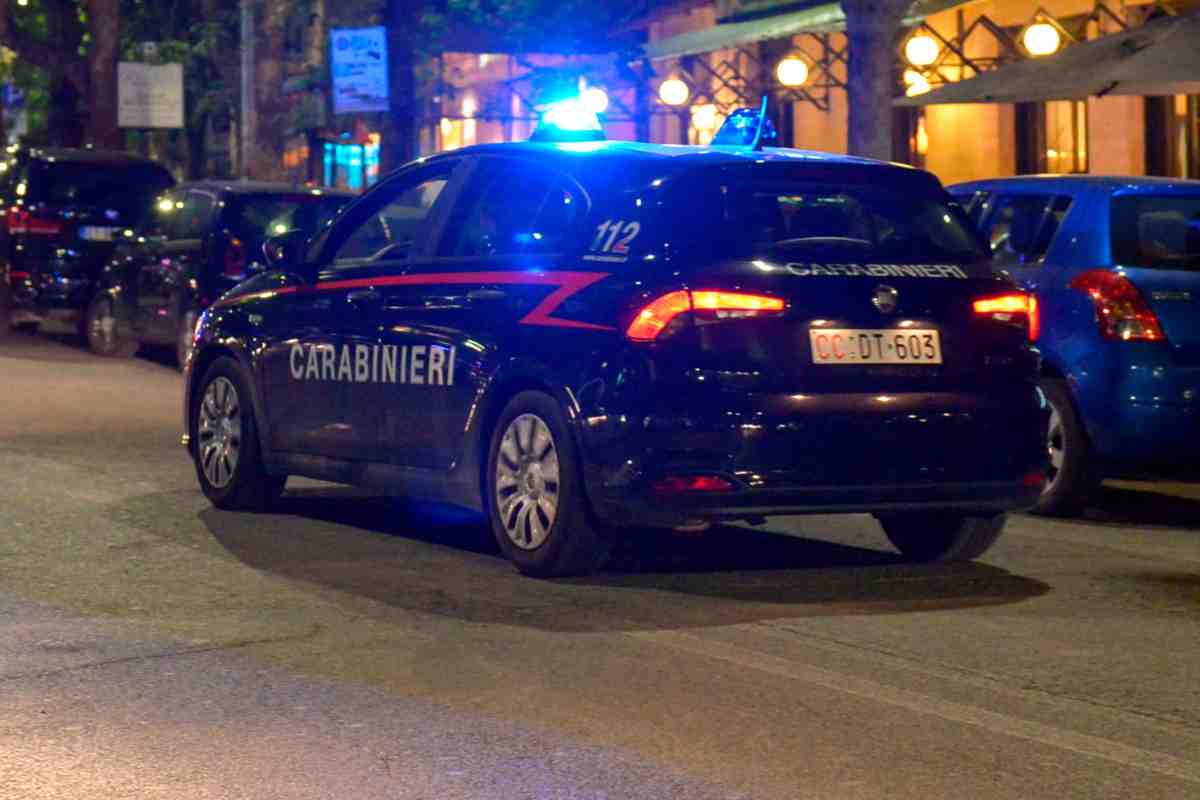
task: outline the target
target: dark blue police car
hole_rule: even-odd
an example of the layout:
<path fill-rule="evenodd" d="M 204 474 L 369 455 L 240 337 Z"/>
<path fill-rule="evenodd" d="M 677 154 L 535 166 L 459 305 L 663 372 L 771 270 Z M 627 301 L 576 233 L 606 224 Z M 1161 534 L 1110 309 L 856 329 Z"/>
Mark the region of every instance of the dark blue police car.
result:
<path fill-rule="evenodd" d="M 917 560 L 970 560 L 1000 535 L 1006 512 L 1033 504 L 1045 479 L 1047 406 L 1038 388 L 1037 307 L 1012 282 L 993 273 L 987 247 L 931 174 L 894 165 L 777 148 L 660 146 L 618 142 L 530 143 L 469 147 L 410 163 L 352 204 L 310 243 L 290 235 L 267 243 L 275 269 L 241 284 L 207 311 L 198 327 L 184 394 L 186 437 L 203 491 L 221 509 L 262 509 L 280 494 L 288 475 L 303 475 L 458 504 L 487 513 L 502 551 L 526 574 L 551 577 L 598 568 L 619 530 L 636 525 L 699 527 L 716 520 L 759 520 L 772 515 L 843 512 L 873 513 L 899 551 Z"/>

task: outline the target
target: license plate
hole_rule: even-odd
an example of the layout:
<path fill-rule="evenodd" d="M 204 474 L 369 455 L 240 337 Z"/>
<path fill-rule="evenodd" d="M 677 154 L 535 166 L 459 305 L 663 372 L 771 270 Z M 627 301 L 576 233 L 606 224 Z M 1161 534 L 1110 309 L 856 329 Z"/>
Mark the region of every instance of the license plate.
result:
<path fill-rule="evenodd" d="M 813 363 L 821 364 L 942 364 L 939 331 L 932 329 L 895 329 L 875 330 L 853 329 L 813 329 L 809 331 Z"/>
<path fill-rule="evenodd" d="M 107 226 L 84 226 L 79 229 L 79 238 L 89 241 L 108 242 L 112 242 L 119 228 Z"/>

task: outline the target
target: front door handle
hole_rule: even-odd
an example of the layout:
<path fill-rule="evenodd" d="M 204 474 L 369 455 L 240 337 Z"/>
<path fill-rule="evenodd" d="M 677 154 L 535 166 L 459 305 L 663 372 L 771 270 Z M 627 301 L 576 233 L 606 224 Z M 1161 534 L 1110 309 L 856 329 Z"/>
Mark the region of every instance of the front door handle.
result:
<path fill-rule="evenodd" d="M 374 288 L 367 288 L 358 290 L 350 291 L 347 295 L 348 302 L 356 304 L 373 303 L 379 302 L 381 298 L 381 294 Z"/>
<path fill-rule="evenodd" d="M 493 289 L 476 289 L 468 292 L 467 299 L 473 301 L 493 301 L 505 299 L 506 294 L 503 290 Z"/>

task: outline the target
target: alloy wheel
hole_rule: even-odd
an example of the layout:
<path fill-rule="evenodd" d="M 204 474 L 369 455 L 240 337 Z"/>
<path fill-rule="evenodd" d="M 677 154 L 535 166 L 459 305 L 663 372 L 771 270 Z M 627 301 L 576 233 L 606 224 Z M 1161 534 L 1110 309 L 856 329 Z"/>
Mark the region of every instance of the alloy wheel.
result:
<path fill-rule="evenodd" d="M 1042 493 L 1048 492 L 1053 488 L 1065 464 L 1066 446 L 1066 435 L 1061 414 L 1055 406 L 1051 405 L 1051 411 L 1047 433 L 1047 446 L 1050 462 L 1047 474 L 1048 479 Z"/>
<path fill-rule="evenodd" d="M 509 423 L 502 438 L 495 466 L 495 499 L 504 530 L 514 545 L 525 550 L 534 550 L 545 542 L 556 519 L 560 502 L 559 461 L 553 434 L 545 422 L 535 414 L 526 413 L 518 416 Z"/>
<path fill-rule="evenodd" d="M 241 409 L 237 391 L 231 381 L 224 377 L 217 377 L 207 386 L 199 408 L 198 431 L 198 447 L 201 467 L 208 482 L 214 487 L 220 489 L 230 484 L 236 469 L 241 448 Z"/>
<path fill-rule="evenodd" d="M 114 349 L 116 342 L 116 321 L 110 300 L 98 300 L 89 321 L 88 334 L 94 349 L 103 353 L 109 353 Z"/>

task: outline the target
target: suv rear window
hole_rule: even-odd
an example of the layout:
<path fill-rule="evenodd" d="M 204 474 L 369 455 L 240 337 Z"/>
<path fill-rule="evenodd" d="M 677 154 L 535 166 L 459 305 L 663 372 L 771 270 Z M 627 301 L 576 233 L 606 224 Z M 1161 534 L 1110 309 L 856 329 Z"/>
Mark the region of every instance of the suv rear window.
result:
<path fill-rule="evenodd" d="M 256 195 L 234 195 L 230 203 L 230 231 L 256 252 L 266 238 L 295 229 L 301 230 L 311 237 L 320 231 L 352 197 L 336 195 L 290 194 Z"/>
<path fill-rule="evenodd" d="M 1115 263 L 1122 266 L 1155 267 L 1167 269 L 1200 268 L 1200 194 L 1192 195 L 1119 195 L 1112 200 L 1112 246 Z"/>
<path fill-rule="evenodd" d="M 727 181 L 719 187 L 680 186 L 682 193 L 668 207 L 684 210 L 673 227 L 680 237 L 705 250 L 726 258 L 768 256 L 792 259 L 828 260 L 845 263 L 971 264 L 989 260 L 988 250 L 959 208 L 950 205 L 946 196 L 922 186 L 911 192 L 907 187 L 791 180 L 750 182 Z"/>
<path fill-rule="evenodd" d="M 59 161 L 50 163 L 39 161 L 33 164 L 28 200 L 56 207 L 117 211 L 119 223 L 132 226 L 139 224 L 150 209 L 154 198 L 174 182 L 167 169 L 154 164 L 113 164 Z"/>

